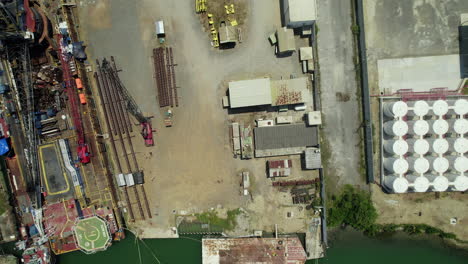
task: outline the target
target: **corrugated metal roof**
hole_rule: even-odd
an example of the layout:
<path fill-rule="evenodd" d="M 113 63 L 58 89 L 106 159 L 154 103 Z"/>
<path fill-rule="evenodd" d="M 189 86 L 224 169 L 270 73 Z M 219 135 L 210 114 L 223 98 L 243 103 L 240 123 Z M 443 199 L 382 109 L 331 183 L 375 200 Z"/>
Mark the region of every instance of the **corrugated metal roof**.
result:
<path fill-rule="evenodd" d="M 232 42 L 236 42 L 237 40 L 237 31 L 236 27 L 228 25 L 221 25 L 219 28 L 219 35 L 220 43 L 222 44 Z"/>
<path fill-rule="evenodd" d="M 300 241 L 297 237 L 284 237 L 280 238 L 207 238 L 202 238 L 202 258 L 203 264 L 238 263 L 261 263 L 282 264 L 286 263 L 291 264 L 296 264 L 305 263 L 307 257 L 304 249 Z"/>
<path fill-rule="evenodd" d="M 320 149 L 312 148 L 307 148 L 305 152 L 305 158 L 306 168 L 309 169 L 317 169 L 322 167 L 321 160 L 321 154 L 319 150 Z"/>
<path fill-rule="evenodd" d="M 246 80 L 229 82 L 229 89 L 230 107 L 233 108 L 253 106 L 262 105 L 267 105 L 271 104 L 271 97 L 270 78 L 262 78 L 260 79 Z"/>
<path fill-rule="evenodd" d="M 307 77 L 300 77 L 302 78 L 285 79 L 281 80 L 271 81 L 271 85 L 272 105 L 274 106 L 295 104 L 304 103 L 304 99 L 307 94 L 307 88 L 308 84 Z"/>
<path fill-rule="evenodd" d="M 468 78 L 468 26 L 460 26 L 459 29 L 459 37 L 460 61 L 461 77 L 464 78 Z"/>
<path fill-rule="evenodd" d="M 255 136 L 255 149 L 262 150 L 273 149 L 290 148 L 299 147 L 314 146 L 318 145 L 317 138 L 317 131 L 316 127 L 308 127 L 304 124 L 296 124 L 294 125 L 286 125 L 267 127 L 259 127 L 255 128 L 254 132 Z"/>

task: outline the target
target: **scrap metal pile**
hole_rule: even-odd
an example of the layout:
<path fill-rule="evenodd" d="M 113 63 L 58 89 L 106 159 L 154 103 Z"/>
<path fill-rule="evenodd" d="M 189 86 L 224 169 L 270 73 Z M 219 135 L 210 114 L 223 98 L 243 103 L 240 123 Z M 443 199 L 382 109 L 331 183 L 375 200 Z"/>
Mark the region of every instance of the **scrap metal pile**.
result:
<path fill-rule="evenodd" d="M 158 98 L 160 107 L 164 107 L 169 106 L 174 107 L 174 105 L 178 107 L 179 104 L 178 99 L 177 90 L 174 67 L 175 66 L 173 56 L 172 47 L 166 48 L 161 47 L 153 49 L 153 56 L 155 73 L 155 77 L 157 86 Z"/>

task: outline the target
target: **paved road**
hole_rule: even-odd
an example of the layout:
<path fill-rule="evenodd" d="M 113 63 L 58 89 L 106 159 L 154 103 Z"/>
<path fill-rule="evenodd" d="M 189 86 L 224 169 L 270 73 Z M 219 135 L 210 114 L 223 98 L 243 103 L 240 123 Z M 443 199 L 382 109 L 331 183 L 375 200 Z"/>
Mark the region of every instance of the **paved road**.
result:
<path fill-rule="evenodd" d="M 350 1 L 326 0 L 318 0 L 318 12 L 319 16 L 317 22 L 319 30 L 318 35 L 318 47 L 320 70 L 320 84 L 322 109 L 325 122 L 322 135 L 329 143 L 331 151 L 329 166 L 326 170 L 326 176 L 331 184 L 328 184 L 329 188 L 336 185 L 351 184 L 364 184 L 364 175 L 360 175 L 360 137 L 358 131 L 360 124 L 360 109 L 356 95 L 358 87 L 356 81 L 356 75 L 353 60 L 353 42 L 351 29 L 351 8 Z"/>

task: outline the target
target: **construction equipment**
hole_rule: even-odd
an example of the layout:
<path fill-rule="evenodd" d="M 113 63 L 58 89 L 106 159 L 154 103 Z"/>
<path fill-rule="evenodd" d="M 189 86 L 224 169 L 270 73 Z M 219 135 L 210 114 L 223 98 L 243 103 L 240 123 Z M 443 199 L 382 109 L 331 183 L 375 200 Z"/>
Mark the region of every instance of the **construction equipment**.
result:
<path fill-rule="evenodd" d="M 164 120 L 164 123 L 166 127 L 172 127 L 172 115 L 173 117 L 172 110 L 170 109 L 168 109 L 165 115 L 166 116 Z"/>
<path fill-rule="evenodd" d="M 195 5 L 196 13 L 199 13 L 206 12 L 207 8 L 206 4 L 206 0 L 195 0 Z"/>
<path fill-rule="evenodd" d="M 72 119 L 76 133 L 77 139 L 77 151 L 78 157 L 80 162 L 85 164 L 90 162 L 88 147 L 85 141 L 84 129 L 79 109 L 77 89 L 75 80 L 72 75 L 70 69 L 70 65 L 69 63 L 72 58 L 63 52 L 64 48 L 66 45 L 65 41 L 62 35 L 58 34 L 57 36 L 58 48 L 58 52 L 61 63 L 63 74 L 63 80 L 69 100 L 69 106 L 71 113 Z"/>
<path fill-rule="evenodd" d="M 145 117 L 142 112 L 138 105 L 128 91 L 121 81 L 117 73 L 115 65 L 114 59 L 112 56 L 111 59 L 113 66 L 105 59 L 103 60 L 101 68 L 104 73 L 109 75 L 109 78 L 111 78 L 115 81 L 118 91 L 121 95 L 126 104 L 126 108 L 129 113 L 133 115 L 140 124 L 142 128 L 141 134 L 145 141 L 145 146 L 154 146 L 153 132 L 156 132 L 152 128 L 150 117 Z"/>

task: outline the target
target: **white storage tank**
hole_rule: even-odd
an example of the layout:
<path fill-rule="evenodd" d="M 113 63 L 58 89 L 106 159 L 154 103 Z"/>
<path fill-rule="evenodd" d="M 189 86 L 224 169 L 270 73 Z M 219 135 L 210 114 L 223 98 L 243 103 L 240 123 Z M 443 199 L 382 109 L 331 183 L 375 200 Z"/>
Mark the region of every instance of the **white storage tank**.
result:
<path fill-rule="evenodd" d="M 464 191 L 468 190 L 468 177 L 466 176 L 459 176 L 455 178 L 453 182 L 453 186 L 455 191 Z"/>
<path fill-rule="evenodd" d="M 442 173 L 446 172 L 449 168 L 449 162 L 446 158 L 442 157 L 428 157 L 428 159 L 431 163 L 432 167 L 431 168 L 434 172 L 441 173 Z"/>
<path fill-rule="evenodd" d="M 409 167 L 408 163 L 406 160 L 399 158 L 387 158 L 385 159 L 384 160 L 384 167 L 391 173 L 399 174 L 403 174 L 407 172 Z"/>
<path fill-rule="evenodd" d="M 446 115 L 449 109 L 448 106 L 448 103 L 444 100 L 438 100 L 433 102 L 432 103 L 432 108 L 434 115 L 441 116 Z"/>
<path fill-rule="evenodd" d="M 407 153 L 409 148 L 407 142 L 401 139 L 397 139 L 399 140 L 389 140 L 384 142 L 384 149 L 389 153 L 393 155 L 397 155 L 399 156 L 403 155 Z"/>
<path fill-rule="evenodd" d="M 402 117 L 406 115 L 408 111 L 408 107 L 406 103 L 402 101 L 396 101 L 398 102 L 385 103 L 383 108 L 384 114 L 388 117 L 393 118 Z"/>
<path fill-rule="evenodd" d="M 395 176 L 387 176 L 386 178 L 385 176 L 384 182 L 385 186 L 395 193 L 403 193 L 407 192 L 409 185 L 409 184 L 406 178 Z"/>
<path fill-rule="evenodd" d="M 464 156 L 460 156 L 455 158 L 452 164 L 453 164 L 453 168 L 457 171 L 461 173 L 465 173 L 468 169 L 468 158 L 467 158 Z"/>
<path fill-rule="evenodd" d="M 428 151 L 429 153 L 430 146 L 428 141 L 424 139 L 408 139 L 407 142 L 413 152 L 419 155 L 425 155 Z"/>
<path fill-rule="evenodd" d="M 415 192 L 425 192 L 429 189 L 430 185 L 430 184 L 429 180 L 425 177 L 424 176 L 410 175 L 411 176 L 407 176 L 407 179 L 414 185 L 412 186 Z"/>
<path fill-rule="evenodd" d="M 462 116 L 467 114 L 468 112 L 468 100 L 464 99 L 457 99 L 453 104 L 453 111 L 456 115 L 460 115 Z"/>
<path fill-rule="evenodd" d="M 421 117 L 427 115 L 430 109 L 428 104 L 426 101 L 422 101 L 421 100 L 417 101 L 411 101 L 407 103 L 410 108 L 411 106 L 412 110 L 408 112 L 408 115 L 413 116 L 417 116 Z"/>
<path fill-rule="evenodd" d="M 422 136 L 426 135 L 429 131 L 429 125 L 427 121 L 423 120 L 410 120 L 412 121 L 407 121 L 407 123 L 409 130 L 409 134 L 413 135 Z"/>
<path fill-rule="evenodd" d="M 418 158 L 414 157 L 410 157 L 407 159 L 409 166 L 409 170 L 418 174 L 422 174 L 426 173 L 429 169 L 430 168 L 430 164 L 428 160 L 425 158 L 420 157 Z"/>
<path fill-rule="evenodd" d="M 447 152 L 449 148 L 449 144 L 447 140 L 443 138 L 439 138 L 435 139 L 428 139 L 432 146 L 431 151 L 434 153 L 439 154 L 443 154 Z"/>
<path fill-rule="evenodd" d="M 466 153 L 468 150 L 468 139 L 464 138 L 447 138 L 447 142 L 448 141 L 450 146 L 449 149 L 452 152 L 454 152 L 462 154 Z"/>
<path fill-rule="evenodd" d="M 408 125 L 403 121 L 399 120 L 397 121 L 389 121 L 384 123 L 384 129 L 385 133 L 391 136 L 403 136 L 407 134 L 408 130 Z"/>
<path fill-rule="evenodd" d="M 436 176 L 432 182 L 433 190 L 438 192 L 442 192 L 447 190 L 449 186 L 449 182 L 447 178 L 443 176 Z"/>
<path fill-rule="evenodd" d="M 468 131 L 468 120 L 464 119 L 457 119 L 453 120 L 453 118 L 450 122 L 453 128 L 453 131 L 458 134 L 460 134 L 462 135 L 467 133 Z"/>
<path fill-rule="evenodd" d="M 447 133 L 449 128 L 449 125 L 447 121 L 442 119 L 439 119 L 435 120 L 429 120 L 428 122 L 431 128 L 430 129 L 430 133 L 433 134 L 438 135 L 442 135 Z"/>

